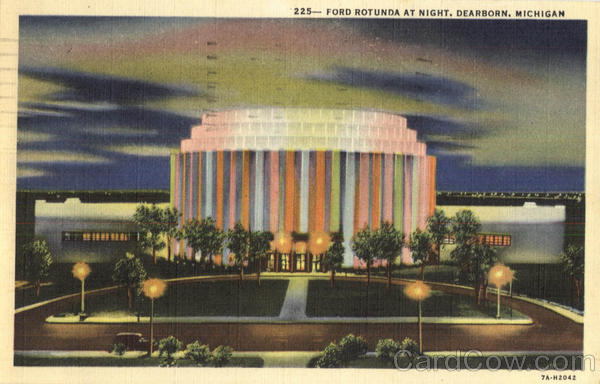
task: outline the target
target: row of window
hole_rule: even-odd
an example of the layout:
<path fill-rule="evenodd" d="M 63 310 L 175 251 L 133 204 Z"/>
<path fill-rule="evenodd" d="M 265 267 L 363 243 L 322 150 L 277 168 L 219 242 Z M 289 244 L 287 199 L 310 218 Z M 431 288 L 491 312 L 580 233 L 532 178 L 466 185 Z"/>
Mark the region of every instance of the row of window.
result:
<path fill-rule="evenodd" d="M 87 242 L 121 242 L 140 241 L 140 232 L 116 232 L 84 231 L 62 231 L 62 241 Z"/>
<path fill-rule="evenodd" d="M 478 234 L 479 242 L 482 244 L 493 246 L 511 246 L 511 235 L 505 234 L 497 234 L 482 233 Z M 446 244 L 455 244 L 455 240 L 454 236 L 446 236 L 443 243 Z"/>

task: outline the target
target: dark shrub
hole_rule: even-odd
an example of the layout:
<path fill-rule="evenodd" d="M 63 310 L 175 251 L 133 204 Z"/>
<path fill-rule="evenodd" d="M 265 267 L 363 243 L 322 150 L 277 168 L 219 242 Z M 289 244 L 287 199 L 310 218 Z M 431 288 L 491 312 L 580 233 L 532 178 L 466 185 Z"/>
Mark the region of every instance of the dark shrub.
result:
<path fill-rule="evenodd" d="M 316 362 L 316 368 L 332 368 L 339 367 L 342 363 L 342 354 L 341 350 L 339 346 L 332 342 L 324 349 L 323 353 Z"/>
<path fill-rule="evenodd" d="M 377 358 L 384 361 L 393 362 L 395 354 L 401 349 L 400 344 L 392 339 L 382 339 L 378 341 L 376 348 L 376 354 Z"/>
<path fill-rule="evenodd" d="M 341 339 L 339 343 L 339 347 L 341 352 L 341 358 L 343 363 L 347 363 L 352 360 L 354 360 L 361 356 L 366 354 L 367 350 L 367 343 L 362 337 L 349 334 Z"/>
<path fill-rule="evenodd" d="M 207 365 L 211 360 L 211 353 L 207 345 L 201 345 L 197 340 L 191 344 L 188 344 L 186 350 L 185 354 L 185 358 L 194 362 L 196 365 L 203 366 Z"/>
<path fill-rule="evenodd" d="M 211 360 L 214 367 L 222 367 L 230 362 L 232 357 L 233 349 L 227 346 L 219 346 L 213 351 Z"/>

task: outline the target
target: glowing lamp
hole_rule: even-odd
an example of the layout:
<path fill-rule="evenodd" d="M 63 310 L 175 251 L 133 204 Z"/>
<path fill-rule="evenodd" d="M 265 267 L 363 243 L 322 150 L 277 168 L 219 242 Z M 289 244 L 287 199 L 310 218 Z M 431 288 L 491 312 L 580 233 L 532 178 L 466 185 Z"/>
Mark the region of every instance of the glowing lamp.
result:
<path fill-rule="evenodd" d="M 310 234 L 309 241 L 309 249 L 311 253 L 316 254 L 321 254 L 327 251 L 329 247 L 331 240 L 330 235 L 325 232 L 319 231 Z"/>
<path fill-rule="evenodd" d="M 417 280 L 413 283 L 407 285 L 404 290 L 404 294 L 410 299 L 418 302 L 418 317 L 419 339 L 419 351 L 421 354 L 423 350 L 422 331 L 422 301 L 429 297 L 430 293 L 430 287 L 422 282 L 424 281 Z"/>
<path fill-rule="evenodd" d="M 290 253 L 292 248 L 292 238 L 289 233 L 279 232 L 275 237 L 271 244 L 272 249 L 284 254 Z"/>
<path fill-rule="evenodd" d="M 91 271 L 91 269 L 87 263 L 83 262 L 77 262 L 73 267 L 72 272 L 73 276 L 81 281 L 85 280 Z"/>
<path fill-rule="evenodd" d="M 152 278 L 145 281 L 143 285 L 143 291 L 146 296 L 151 299 L 155 299 L 160 297 L 163 295 L 166 288 L 166 284 L 162 279 Z"/>
<path fill-rule="evenodd" d="M 409 299 L 417 301 L 422 301 L 427 298 L 430 294 L 430 287 L 422 282 L 424 281 L 417 280 L 413 283 L 407 285 L 404 290 L 404 293 Z"/>
<path fill-rule="evenodd" d="M 497 311 L 496 318 L 500 318 L 500 288 L 504 285 L 513 281 L 514 276 L 514 272 L 508 267 L 502 264 L 497 264 L 491 268 L 489 272 L 488 277 L 489 282 L 497 287 Z"/>
<path fill-rule="evenodd" d="M 508 267 L 502 264 L 497 264 L 491 268 L 489 272 L 488 277 L 489 282 L 499 288 L 506 284 L 511 282 L 514 277 L 514 272 Z"/>
<path fill-rule="evenodd" d="M 163 280 L 155 278 L 152 278 L 145 281 L 142 288 L 145 295 L 146 296 L 151 299 L 150 329 L 150 336 L 149 355 L 152 355 L 154 339 L 153 329 L 154 307 L 154 299 L 161 297 L 166 289 L 166 282 Z"/>

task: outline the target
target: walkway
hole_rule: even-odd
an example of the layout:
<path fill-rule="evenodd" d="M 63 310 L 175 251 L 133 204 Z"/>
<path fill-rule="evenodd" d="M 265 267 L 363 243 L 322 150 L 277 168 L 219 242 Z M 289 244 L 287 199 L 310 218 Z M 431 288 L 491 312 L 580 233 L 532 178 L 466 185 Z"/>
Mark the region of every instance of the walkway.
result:
<path fill-rule="evenodd" d="M 287 290 L 286 295 L 279 317 L 280 320 L 290 321 L 305 320 L 307 317 L 305 312 L 306 308 L 308 293 L 308 285 L 309 279 L 305 277 L 294 277 L 289 279 L 289 284 Z"/>

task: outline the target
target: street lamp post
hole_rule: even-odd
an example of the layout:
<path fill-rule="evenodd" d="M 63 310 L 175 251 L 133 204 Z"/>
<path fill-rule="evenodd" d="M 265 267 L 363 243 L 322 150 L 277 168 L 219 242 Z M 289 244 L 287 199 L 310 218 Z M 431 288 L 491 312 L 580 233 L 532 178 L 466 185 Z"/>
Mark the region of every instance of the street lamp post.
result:
<path fill-rule="evenodd" d="M 496 318 L 499 319 L 500 317 L 500 290 L 502 286 L 508 283 L 512 283 L 514 272 L 508 267 L 502 264 L 497 264 L 491 268 L 489 272 L 488 279 L 492 284 L 496 286 L 497 290 L 497 311 Z"/>
<path fill-rule="evenodd" d="M 77 262 L 73 267 L 72 272 L 73 276 L 81 281 L 81 309 L 79 315 L 81 322 L 86 318 L 85 311 L 85 280 L 91 271 L 89 265 L 84 262 Z"/>
<path fill-rule="evenodd" d="M 153 345 L 154 339 L 153 328 L 154 306 L 154 300 L 162 296 L 166 288 L 166 282 L 160 279 L 152 278 L 145 281 L 143 285 L 143 291 L 146 296 L 151 299 L 151 304 L 150 327 L 150 339 L 149 354 L 151 357 L 153 350 Z"/>
<path fill-rule="evenodd" d="M 422 301 L 429 297 L 430 291 L 430 287 L 422 282 L 424 281 L 417 280 L 413 283 L 407 285 L 404 290 L 405 295 L 410 299 L 418 302 L 418 317 L 419 339 L 419 352 L 421 355 L 423 350 L 422 345 Z"/>

